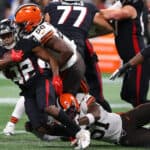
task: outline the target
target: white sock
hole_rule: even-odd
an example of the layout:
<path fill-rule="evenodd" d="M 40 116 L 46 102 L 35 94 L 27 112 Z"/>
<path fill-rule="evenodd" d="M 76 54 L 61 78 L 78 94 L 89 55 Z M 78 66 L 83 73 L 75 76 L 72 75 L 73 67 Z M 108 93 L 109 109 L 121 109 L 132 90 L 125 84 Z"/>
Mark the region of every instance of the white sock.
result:
<path fill-rule="evenodd" d="M 18 100 L 14 109 L 11 116 L 16 117 L 18 119 L 20 119 L 25 111 L 24 100 L 25 102 L 24 96 L 21 96 L 19 100 Z"/>

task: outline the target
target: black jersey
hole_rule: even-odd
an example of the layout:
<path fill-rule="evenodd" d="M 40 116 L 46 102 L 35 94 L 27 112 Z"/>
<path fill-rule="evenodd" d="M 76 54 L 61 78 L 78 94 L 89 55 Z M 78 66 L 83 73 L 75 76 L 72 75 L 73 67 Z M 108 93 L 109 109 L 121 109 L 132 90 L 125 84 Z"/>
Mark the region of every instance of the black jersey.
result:
<path fill-rule="evenodd" d="M 12 63 L 6 67 L 3 71 L 4 75 L 20 86 L 21 89 L 25 87 L 27 87 L 34 83 L 31 82 L 34 81 L 43 71 L 40 66 L 38 62 L 38 58 L 36 57 L 32 51 L 32 49 L 38 46 L 40 44 L 32 39 L 20 39 L 17 43 L 15 47 L 13 48 L 16 50 L 22 50 L 24 52 L 24 56 L 22 61 L 18 63 Z M 2 57 L 8 50 L 3 47 L 0 47 L 0 57 Z"/>
<path fill-rule="evenodd" d="M 93 19 L 95 15 L 95 13 L 99 11 L 93 4 L 87 3 L 79 4 L 77 5 L 73 4 L 69 4 L 61 2 L 52 2 L 45 8 L 44 13 L 49 13 L 51 20 L 51 24 L 53 25 L 60 30 L 60 31 L 71 39 L 73 40 L 78 39 L 80 39 L 85 40 L 87 37 L 89 29 L 93 22 Z"/>
<path fill-rule="evenodd" d="M 136 9 L 137 13 L 137 17 L 134 19 L 126 19 L 118 21 L 114 21 L 116 22 L 114 24 L 116 33 L 115 38 L 116 46 L 121 57 L 125 62 L 129 60 L 131 58 L 137 53 L 141 50 L 140 49 L 144 48 L 144 41 L 143 37 L 144 29 L 144 24 L 142 20 L 142 13 L 144 6 L 144 4 L 142 0 L 133 0 L 132 3 L 128 3 L 124 5 L 130 5 Z"/>

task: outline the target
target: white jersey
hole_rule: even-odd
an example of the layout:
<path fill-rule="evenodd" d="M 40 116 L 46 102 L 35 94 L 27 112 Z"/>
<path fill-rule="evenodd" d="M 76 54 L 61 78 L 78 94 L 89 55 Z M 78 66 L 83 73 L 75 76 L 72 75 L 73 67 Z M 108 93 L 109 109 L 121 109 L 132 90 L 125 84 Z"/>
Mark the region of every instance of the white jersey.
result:
<path fill-rule="evenodd" d="M 50 39 L 54 36 L 56 36 L 63 39 L 63 40 L 73 51 L 73 55 L 71 57 L 61 69 L 61 71 L 65 70 L 65 69 L 69 68 L 74 64 L 76 63 L 77 59 L 77 53 L 76 46 L 74 42 L 74 41 L 69 40 L 69 39 L 55 28 L 50 24 L 47 22 L 43 22 L 42 24 L 38 25 L 38 27 L 30 34 L 30 38 L 32 35 L 36 40 L 42 44 L 44 44 Z"/>
<path fill-rule="evenodd" d="M 110 113 L 106 111 L 98 104 L 100 108 L 100 118 L 97 122 L 90 126 L 91 136 L 92 138 L 97 139 L 101 139 L 109 142 L 113 142 L 115 143 L 119 142 L 120 136 L 121 136 L 122 128 L 122 121 L 120 115 L 119 115 L 115 113 Z M 88 94 L 77 94 L 77 98 L 80 104 L 80 112 L 81 110 L 80 117 L 81 117 L 87 114 L 87 105 L 91 103 L 89 102 L 92 101 L 92 96 Z"/>

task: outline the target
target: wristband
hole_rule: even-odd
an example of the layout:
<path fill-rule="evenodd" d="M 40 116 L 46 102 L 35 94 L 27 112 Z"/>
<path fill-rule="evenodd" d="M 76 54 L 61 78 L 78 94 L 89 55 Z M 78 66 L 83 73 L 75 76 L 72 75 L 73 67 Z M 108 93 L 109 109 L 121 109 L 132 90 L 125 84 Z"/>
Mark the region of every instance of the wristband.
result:
<path fill-rule="evenodd" d="M 93 124 L 95 122 L 95 118 L 92 113 L 87 113 L 89 114 L 86 114 L 87 119 L 88 117 L 89 123 L 89 124 Z"/>

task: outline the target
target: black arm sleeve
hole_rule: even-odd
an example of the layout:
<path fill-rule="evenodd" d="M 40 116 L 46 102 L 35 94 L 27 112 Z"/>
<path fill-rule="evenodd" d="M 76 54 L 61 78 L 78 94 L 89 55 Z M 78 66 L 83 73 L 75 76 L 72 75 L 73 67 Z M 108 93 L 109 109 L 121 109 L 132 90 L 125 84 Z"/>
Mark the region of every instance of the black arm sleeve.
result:
<path fill-rule="evenodd" d="M 144 58 L 145 59 L 146 59 L 150 58 L 150 45 L 149 45 L 141 51 L 141 53 Z"/>

